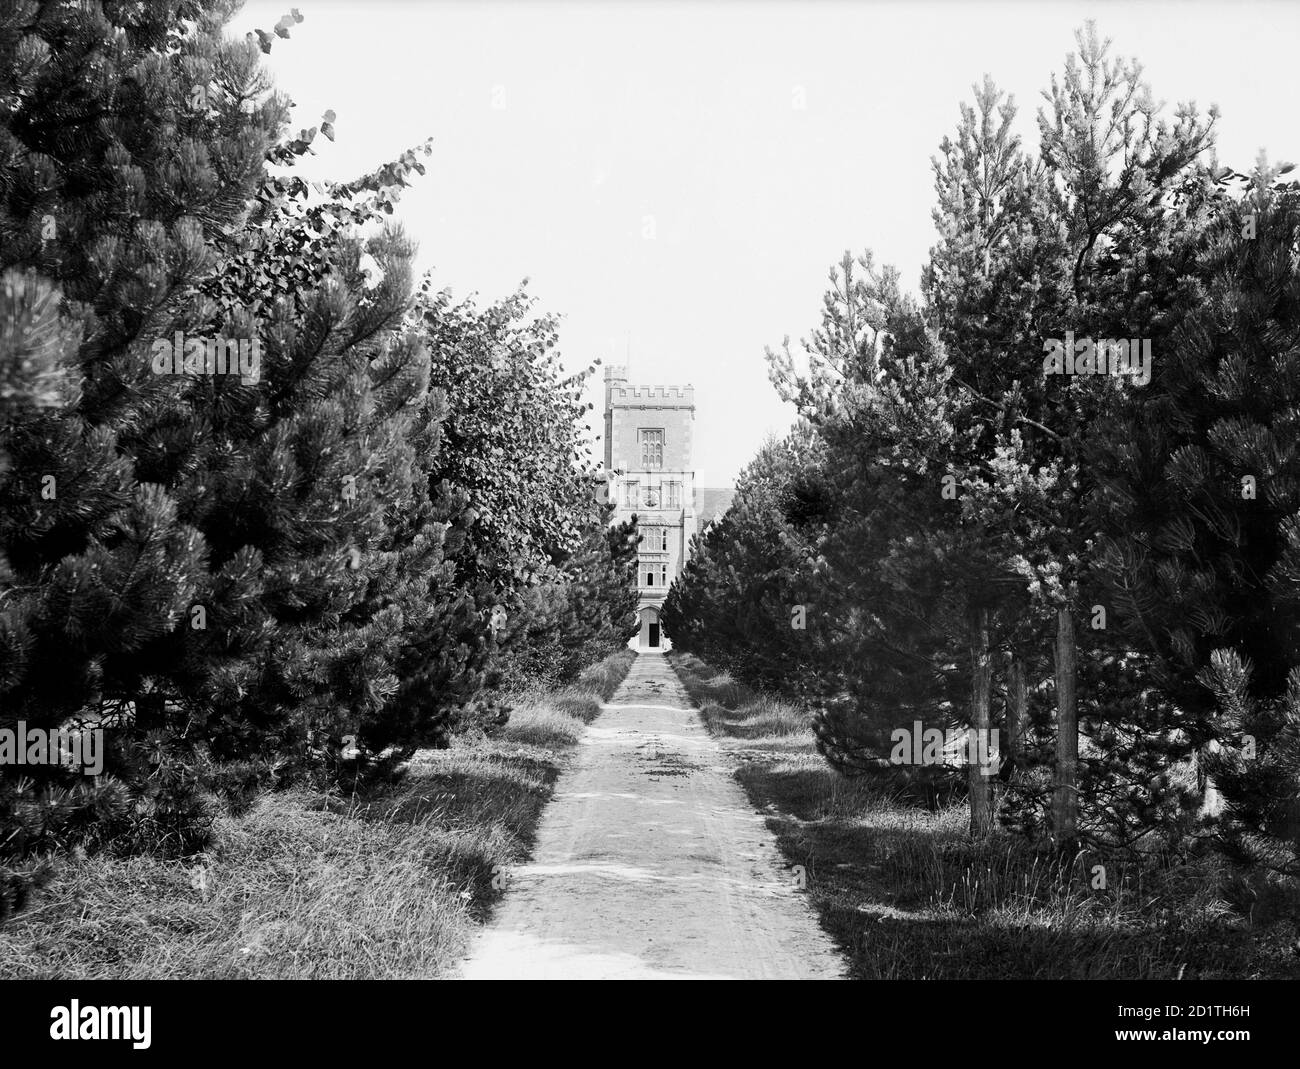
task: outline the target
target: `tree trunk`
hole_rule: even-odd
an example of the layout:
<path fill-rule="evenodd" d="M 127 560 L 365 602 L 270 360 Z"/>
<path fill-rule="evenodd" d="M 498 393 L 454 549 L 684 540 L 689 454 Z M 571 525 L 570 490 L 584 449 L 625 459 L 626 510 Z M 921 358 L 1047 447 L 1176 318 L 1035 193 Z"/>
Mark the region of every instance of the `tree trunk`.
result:
<path fill-rule="evenodd" d="M 1027 688 L 1024 665 L 1016 653 L 1011 653 L 1007 670 L 1006 740 L 1003 746 L 999 747 L 1002 757 L 1001 780 L 1010 781 L 1018 770 L 1023 767 L 1023 738 L 1027 722 Z"/>
<path fill-rule="evenodd" d="M 1077 827 L 1078 729 L 1076 685 L 1076 647 L 1073 618 L 1069 608 L 1058 610 L 1055 660 L 1057 703 L 1057 729 L 1055 783 L 1053 799 L 1053 822 L 1059 846 L 1067 846 L 1075 840 Z"/>
<path fill-rule="evenodd" d="M 984 837 L 992 832 L 992 782 L 988 772 L 988 750 L 991 722 L 990 712 L 992 672 L 989 645 L 989 613 L 987 608 L 972 610 L 969 629 L 971 676 L 970 726 L 967 751 L 971 836 Z"/>

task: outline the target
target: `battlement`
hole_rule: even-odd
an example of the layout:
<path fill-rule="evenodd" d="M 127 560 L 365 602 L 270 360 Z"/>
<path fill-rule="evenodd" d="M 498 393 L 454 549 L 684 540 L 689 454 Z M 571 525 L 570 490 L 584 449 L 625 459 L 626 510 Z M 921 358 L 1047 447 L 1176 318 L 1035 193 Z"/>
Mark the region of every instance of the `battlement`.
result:
<path fill-rule="evenodd" d="M 609 393 L 610 402 L 617 404 L 649 406 L 656 402 L 672 402 L 677 404 L 693 406 L 694 402 L 693 386 L 656 386 L 635 386 L 627 387 L 611 386 Z"/>

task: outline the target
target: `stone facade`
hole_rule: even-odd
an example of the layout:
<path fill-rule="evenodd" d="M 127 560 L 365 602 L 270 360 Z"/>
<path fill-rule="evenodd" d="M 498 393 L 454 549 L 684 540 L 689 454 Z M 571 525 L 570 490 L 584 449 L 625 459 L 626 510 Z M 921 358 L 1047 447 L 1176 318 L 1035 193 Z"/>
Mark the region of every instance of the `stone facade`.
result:
<path fill-rule="evenodd" d="M 659 630 L 659 611 L 672 581 L 678 577 L 687 558 L 692 536 L 729 505 L 731 491 L 697 488 L 693 461 L 694 387 L 629 385 L 625 367 L 608 367 L 605 374 L 605 449 L 606 495 L 617 506 L 611 522 L 618 523 L 637 515 L 642 535 L 637 572 L 640 630 L 633 644 L 641 648 L 662 648 L 666 645 Z M 708 514 L 701 520 L 701 505 Z"/>

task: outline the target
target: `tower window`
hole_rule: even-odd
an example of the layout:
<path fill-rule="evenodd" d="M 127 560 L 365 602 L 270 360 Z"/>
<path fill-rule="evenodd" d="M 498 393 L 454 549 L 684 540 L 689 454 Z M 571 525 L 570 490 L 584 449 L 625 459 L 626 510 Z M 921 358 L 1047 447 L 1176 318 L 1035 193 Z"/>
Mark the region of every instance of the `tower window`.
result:
<path fill-rule="evenodd" d="M 644 585 L 649 588 L 664 587 L 668 586 L 668 565 L 664 563 L 645 563 L 644 568 Z"/>
<path fill-rule="evenodd" d="M 648 551 L 666 552 L 668 548 L 668 532 L 666 527 L 646 527 L 642 537 L 642 543 Z"/>
<path fill-rule="evenodd" d="M 631 507 L 637 507 L 640 503 L 639 499 L 640 495 L 640 486 L 639 481 L 631 480 L 626 483 L 626 504 Z"/>
<path fill-rule="evenodd" d="M 666 486 L 666 507 L 671 508 L 680 508 L 680 482 L 668 482 Z"/>
<path fill-rule="evenodd" d="M 657 470 L 663 468 L 664 429 L 660 428 L 642 428 L 637 431 L 641 447 L 641 454 L 642 468 L 646 470 Z"/>

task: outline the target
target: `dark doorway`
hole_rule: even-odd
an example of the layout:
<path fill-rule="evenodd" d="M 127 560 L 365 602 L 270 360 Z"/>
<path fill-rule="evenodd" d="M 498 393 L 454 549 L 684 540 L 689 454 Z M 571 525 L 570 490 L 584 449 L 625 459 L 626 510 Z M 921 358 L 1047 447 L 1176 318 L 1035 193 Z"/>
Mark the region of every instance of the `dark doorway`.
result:
<path fill-rule="evenodd" d="M 660 644 L 660 625 L 656 622 L 649 624 L 649 646 L 656 649 Z"/>

